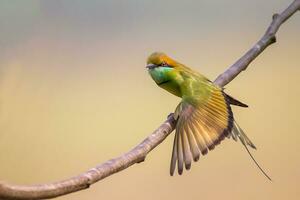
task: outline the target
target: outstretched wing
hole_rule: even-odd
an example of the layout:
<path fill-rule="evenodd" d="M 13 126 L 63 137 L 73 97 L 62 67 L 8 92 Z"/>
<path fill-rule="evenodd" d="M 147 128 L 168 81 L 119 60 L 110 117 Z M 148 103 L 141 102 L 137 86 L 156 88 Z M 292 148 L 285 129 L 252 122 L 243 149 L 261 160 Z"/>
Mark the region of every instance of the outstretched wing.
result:
<path fill-rule="evenodd" d="M 233 115 L 228 101 L 223 91 L 219 88 L 209 83 L 207 91 L 198 92 L 199 95 L 194 91 L 193 95 L 188 96 L 188 98 L 183 98 L 182 102 L 177 107 L 174 115 L 177 120 L 176 131 L 174 140 L 172 156 L 170 170 L 170 174 L 173 176 L 177 162 L 178 174 L 182 174 L 184 165 L 187 170 L 190 169 L 192 160 L 197 161 L 200 157 L 201 153 L 203 155 L 207 154 L 208 150 L 212 150 L 218 144 L 227 136 L 230 134 L 233 124 Z"/>

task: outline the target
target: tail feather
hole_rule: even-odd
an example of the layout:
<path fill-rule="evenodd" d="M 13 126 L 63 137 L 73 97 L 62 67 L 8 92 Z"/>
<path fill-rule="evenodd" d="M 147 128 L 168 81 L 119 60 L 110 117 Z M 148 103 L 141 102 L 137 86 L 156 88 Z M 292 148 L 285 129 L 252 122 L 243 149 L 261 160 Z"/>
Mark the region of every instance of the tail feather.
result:
<path fill-rule="evenodd" d="M 253 148 L 254 149 L 256 149 L 256 147 L 253 143 L 247 136 L 244 132 L 235 121 L 234 124 L 235 129 L 234 127 L 235 132 L 240 139 L 241 140 L 245 141 L 244 142 L 240 141 L 245 145 L 246 144 Z"/>
<path fill-rule="evenodd" d="M 254 149 L 256 149 L 255 145 L 251 142 L 251 141 L 246 135 L 244 132 L 234 120 L 233 128 L 231 134 L 231 135 L 236 142 L 238 137 L 239 139 L 245 148 L 247 152 L 253 161 L 260 170 L 265 176 L 265 177 L 271 181 L 273 181 L 272 180 L 269 175 L 265 172 L 255 159 L 249 150 L 247 146 L 247 145 L 253 148 Z"/>
<path fill-rule="evenodd" d="M 271 181 L 273 180 L 270 178 L 270 177 L 262 168 L 257 162 L 253 156 L 250 152 L 247 146 L 245 144 L 244 146 L 247 151 L 249 155 L 256 165 L 265 176 L 265 177 Z"/>

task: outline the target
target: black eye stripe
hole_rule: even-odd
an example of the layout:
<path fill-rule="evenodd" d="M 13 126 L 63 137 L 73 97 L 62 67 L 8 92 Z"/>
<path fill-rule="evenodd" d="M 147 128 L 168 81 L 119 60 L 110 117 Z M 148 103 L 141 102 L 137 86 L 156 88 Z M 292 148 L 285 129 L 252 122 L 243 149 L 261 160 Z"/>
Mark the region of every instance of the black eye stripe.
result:
<path fill-rule="evenodd" d="M 163 62 L 158 66 L 163 67 L 168 67 L 173 68 L 173 67 L 169 65 L 165 62 Z"/>
<path fill-rule="evenodd" d="M 168 66 L 166 62 L 162 62 L 161 65 L 162 66 Z"/>
<path fill-rule="evenodd" d="M 173 68 L 173 67 L 169 65 L 165 62 L 160 63 L 159 65 L 153 64 L 148 64 L 146 67 L 146 68 L 151 69 L 153 69 L 159 67 L 166 67 Z"/>

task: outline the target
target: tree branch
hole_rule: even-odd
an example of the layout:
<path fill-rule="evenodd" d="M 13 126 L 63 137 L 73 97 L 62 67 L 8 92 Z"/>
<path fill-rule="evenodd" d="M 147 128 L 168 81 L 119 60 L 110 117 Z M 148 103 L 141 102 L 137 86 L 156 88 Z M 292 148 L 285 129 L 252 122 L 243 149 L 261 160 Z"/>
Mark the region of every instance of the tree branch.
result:
<path fill-rule="evenodd" d="M 142 142 L 130 151 L 117 158 L 112 159 L 97 166 L 77 176 L 61 181 L 53 183 L 28 186 L 15 185 L 2 182 L 0 182 L 0 199 L 41 199 L 52 198 L 64 195 L 88 188 L 91 185 L 111 175 L 127 168 L 136 163 L 142 162 L 148 153 L 162 142 L 175 128 L 176 122 L 171 114 L 164 123 Z M 231 81 L 241 72 L 246 69 L 251 62 L 270 45 L 276 41 L 275 35 L 281 25 L 298 10 L 300 10 L 300 0 L 295 0 L 280 14 L 274 14 L 272 22 L 263 36 L 250 50 L 230 67 L 213 82 L 221 87 L 223 87 Z"/>
<path fill-rule="evenodd" d="M 248 65 L 260 54 L 270 45 L 276 42 L 276 38 L 275 34 L 276 34 L 280 26 L 288 19 L 298 10 L 300 10 L 300 0 L 295 0 L 280 14 L 274 14 L 273 17 L 272 21 L 267 30 L 261 39 L 247 52 L 238 60 L 231 66 L 222 74 L 218 76 L 214 83 L 222 87 L 226 85 L 231 81 L 241 72 L 247 69 Z"/>

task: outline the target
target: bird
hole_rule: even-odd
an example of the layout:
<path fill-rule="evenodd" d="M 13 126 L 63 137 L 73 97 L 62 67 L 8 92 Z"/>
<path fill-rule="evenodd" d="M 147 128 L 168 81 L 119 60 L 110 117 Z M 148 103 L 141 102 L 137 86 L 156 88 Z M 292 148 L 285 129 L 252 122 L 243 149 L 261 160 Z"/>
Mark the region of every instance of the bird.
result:
<path fill-rule="evenodd" d="M 200 157 L 205 155 L 212 150 L 226 138 L 231 138 L 236 141 L 239 140 L 246 149 L 252 159 L 263 174 L 270 180 L 270 176 L 264 171 L 256 161 L 250 152 L 247 146 L 256 149 L 256 147 L 237 123 L 234 118 L 231 105 L 243 107 L 249 106 L 225 93 L 224 89 L 215 84 L 203 75 L 171 58 L 164 53 L 160 52 L 154 52 L 148 57 L 146 67 L 150 75 L 157 85 L 174 95 L 181 98 L 181 101 L 176 108 L 173 116 L 176 121 L 175 133 L 170 166 L 170 175 L 173 176 L 177 165 L 178 174 L 181 175 L 184 169 L 190 170 L 192 161 L 197 162 Z"/>

